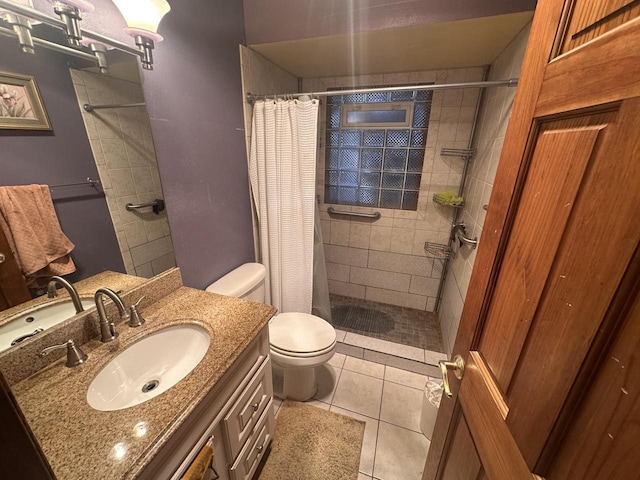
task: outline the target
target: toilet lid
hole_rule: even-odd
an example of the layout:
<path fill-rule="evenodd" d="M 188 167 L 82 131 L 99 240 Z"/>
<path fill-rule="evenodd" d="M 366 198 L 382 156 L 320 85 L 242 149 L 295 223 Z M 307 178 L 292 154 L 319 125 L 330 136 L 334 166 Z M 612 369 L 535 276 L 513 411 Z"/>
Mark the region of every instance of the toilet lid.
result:
<path fill-rule="evenodd" d="M 284 313 L 276 316 L 269 321 L 269 330 L 270 344 L 280 350 L 298 353 L 306 353 L 324 350 L 331 346 L 336 340 L 336 333 L 333 327 L 323 319 L 313 315 L 302 313 Z"/>

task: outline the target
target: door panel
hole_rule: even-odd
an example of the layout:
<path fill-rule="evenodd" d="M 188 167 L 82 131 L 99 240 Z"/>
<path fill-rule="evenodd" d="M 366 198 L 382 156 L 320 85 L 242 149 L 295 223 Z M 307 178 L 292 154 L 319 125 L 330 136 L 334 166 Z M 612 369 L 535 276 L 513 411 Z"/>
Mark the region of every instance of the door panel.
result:
<path fill-rule="evenodd" d="M 549 479 L 588 478 L 595 480 L 608 480 L 618 478 L 630 479 L 637 478 L 640 467 L 640 455 L 637 455 L 637 433 L 628 427 L 640 420 L 640 371 L 638 367 L 640 360 L 640 297 L 636 297 L 634 305 L 617 340 L 607 354 L 590 391 L 571 428 L 567 435 L 561 451 L 549 472 Z"/>
<path fill-rule="evenodd" d="M 640 63 L 636 55 L 630 54 L 631 46 L 640 44 L 640 17 L 637 17 L 617 29 L 606 34 L 585 48 L 581 48 L 553 60 L 546 68 L 539 98 L 536 105 L 535 116 L 539 117 L 622 100 L 640 95 Z"/>
<path fill-rule="evenodd" d="M 480 348 L 499 384 L 506 389 L 516 366 L 517 354 L 521 349 L 545 286 L 554 258 L 550 253 L 556 251 L 562 239 L 582 178 L 599 136 L 611 115 L 606 114 L 543 125 L 534 148 L 528 181 L 524 189 L 520 208 L 515 221 L 511 238 L 494 297 L 502 300 L 492 303 L 480 343 Z M 561 161 L 572 157 L 573 162 Z"/>
<path fill-rule="evenodd" d="M 0 227 L 0 252 L 3 260 L 0 263 L 0 311 L 30 300 L 31 297 L 25 283 L 24 278 L 2 229 Z"/>
<path fill-rule="evenodd" d="M 489 478 L 502 479 L 518 479 L 535 478 L 526 463 L 505 421 L 507 417 L 509 410 L 502 393 L 499 388 L 489 369 L 479 352 L 474 351 L 469 354 L 465 368 L 465 375 L 460 390 L 460 401 L 477 450 L 482 461 L 483 468 Z"/>
<path fill-rule="evenodd" d="M 640 51 L 630 46 L 640 44 L 640 18 L 632 14 L 640 2 L 563 0 L 541 0 L 538 4 L 516 98 L 494 187 L 479 252 L 453 353 L 462 355 L 467 363 L 462 381 L 453 381 L 454 398 L 443 400 L 423 478 L 515 480 L 536 478 L 534 472 L 547 478 L 624 480 L 637 477 L 640 459 L 639 437 L 640 364 L 632 352 L 640 345 L 640 273 L 640 223 L 637 219 L 640 192 Z M 555 57 L 554 46 L 562 37 L 576 40 L 562 55 Z M 624 345 L 609 356 L 606 349 Z M 602 408 L 609 401 L 619 408 Z"/>
<path fill-rule="evenodd" d="M 514 377 L 509 387 L 508 403 L 514 406 L 509 415 L 508 423 L 530 466 L 534 464 L 552 429 L 558 414 L 597 333 L 640 239 L 640 222 L 628 221 L 634 216 L 640 202 L 640 173 L 633 153 L 640 150 L 640 140 L 636 134 L 640 129 L 640 99 L 626 102 L 616 119 L 602 130 L 600 148 L 595 149 L 560 246 L 554 253 L 554 266 L 548 279 L 545 293 L 540 302 Z"/>
<path fill-rule="evenodd" d="M 640 2 L 636 0 L 613 0 L 606 2 L 595 2 L 591 0 L 575 0 L 567 10 L 567 29 L 564 35 L 565 40 L 560 53 L 565 53 L 627 22 L 638 15 L 640 11 Z"/>
<path fill-rule="evenodd" d="M 452 447 L 450 451 L 451 456 L 446 463 L 446 468 L 442 477 L 445 480 L 449 480 L 475 478 L 482 467 L 472 438 L 463 415 L 459 415 L 457 421 L 458 421 Z"/>

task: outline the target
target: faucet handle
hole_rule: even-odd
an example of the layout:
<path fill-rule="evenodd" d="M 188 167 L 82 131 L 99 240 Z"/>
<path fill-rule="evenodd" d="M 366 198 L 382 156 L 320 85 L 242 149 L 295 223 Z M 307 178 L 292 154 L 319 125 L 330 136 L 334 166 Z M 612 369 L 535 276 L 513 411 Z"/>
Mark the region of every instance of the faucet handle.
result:
<path fill-rule="evenodd" d="M 81 347 L 76 346 L 73 340 L 69 339 L 66 343 L 51 346 L 46 348 L 41 351 L 39 355 L 42 357 L 46 356 L 53 351 L 64 348 L 68 349 L 67 350 L 67 359 L 65 365 L 68 367 L 74 367 L 82 364 L 86 361 L 88 357 L 80 348 Z"/>
<path fill-rule="evenodd" d="M 135 303 L 130 306 L 132 307 L 136 307 L 147 297 L 144 295 L 138 299 Z"/>
<path fill-rule="evenodd" d="M 138 327 L 145 323 L 144 317 L 143 319 L 137 310 L 137 307 L 146 296 L 142 296 L 138 301 L 130 306 L 130 314 L 128 324 L 131 327 Z"/>

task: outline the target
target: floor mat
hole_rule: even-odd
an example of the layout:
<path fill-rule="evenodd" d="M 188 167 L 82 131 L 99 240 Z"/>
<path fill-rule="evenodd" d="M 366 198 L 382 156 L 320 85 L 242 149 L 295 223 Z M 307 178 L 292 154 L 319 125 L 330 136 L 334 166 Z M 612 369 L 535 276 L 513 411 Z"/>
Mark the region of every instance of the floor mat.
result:
<path fill-rule="evenodd" d="M 390 315 L 378 310 L 363 307 L 348 305 L 339 305 L 331 308 L 332 322 L 333 326 L 340 329 L 350 329 L 372 333 L 387 333 L 394 329 L 394 321 Z"/>
<path fill-rule="evenodd" d="M 288 401 L 281 407 L 276 420 L 276 427 L 270 453 L 260 473 L 259 480 L 357 480 L 365 423 L 343 415 L 327 411 L 304 403 Z"/>

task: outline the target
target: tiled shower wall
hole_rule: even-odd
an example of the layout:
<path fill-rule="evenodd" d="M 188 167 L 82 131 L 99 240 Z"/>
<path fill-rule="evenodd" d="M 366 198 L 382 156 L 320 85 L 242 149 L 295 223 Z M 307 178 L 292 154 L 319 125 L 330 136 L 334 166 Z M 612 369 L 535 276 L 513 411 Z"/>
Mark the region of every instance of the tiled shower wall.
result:
<path fill-rule="evenodd" d="M 475 146 L 477 153 L 472 162 L 465 188 L 465 206 L 460 219 L 466 223 L 468 236 L 481 238 L 486 212 L 482 206 L 491 205 L 489 201 L 515 94 L 515 87 L 487 88 L 477 127 Z M 450 264 L 450 269 L 445 282 L 442 301 L 439 314 L 445 352 L 451 355 L 477 251 L 467 247 L 459 248 L 456 245 L 454 258 Z M 491 67 L 489 80 L 496 80 L 519 77 L 530 28 L 530 23 L 498 57 Z"/>
<path fill-rule="evenodd" d="M 258 94 L 271 94 L 297 92 L 298 86 L 298 79 L 261 55 L 247 47 L 240 45 L 240 55 L 242 74 L 242 90 L 244 111 L 245 133 L 247 156 L 249 160 L 251 137 L 251 128 L 253 108 L 251 103 L 246 100 L 247 93 Z M 257 226 L 254 207 L 252 202 L 254 237 L 254 244 L 256 260 L 260 261 Z"/>
<path fill-rule="evenodd" d="M 298 86 L 298 81 L 297 77 L 289 73 L 263 56 L 247 47 L 240 45 L 240 56 L 242 72 L 242 84 L 246 141 L 247 147 L 247 159 L 249 156 L 249 151 L 251 135 L 251 127 L 253 107 L 251 103 L 247 101 L 246 96 L 248 93 L 257 94 L 271 94 L 297 92 Z"/>
<path fill-rule="evenodd" d="M 124 206 L 128 203 L 145 203 L 163 196 L 147 111 L 144 107 L 97 110 L 92 113 L 84 112 L 82 105 L 86 103 L 99 104 L 137 103 L 144 102 L 141 84 L 78 70 L 70 70 L 100 178 L 118 240 L 127 273 L 148 278 L 176 265 L 173 247 L 168 224 L 166 210 L 157 215 L 149 209 L 129 212 Z"/>
<path fill-rule="evenodd" d="M 423 310 L 433 311 L 441 275 L 441 263 L 425 256 L 424 241 L 446 244 L 449 237 L 453 215 L 453 208 L 436 205 L 431 200 L 433 193 L 449 190 L 458 191 L 464 160 L 453 157 L 440 157 L 441 148 L 468 148 L 478 96 L 478 89 L 443 90 L 434 91 L 431 110 L 417 211 L 334 205 L 335 210 L 369 213 L 377 211 L 383 216 L 375 221 L 339 216 L 329 216 L 326 209 L 332 205 L 321 203 L 321 214 L 330 292 L 337 294 Z M 482 80 L 483 67 L 456 69 L 349 77 L 303 79 L 303 91 L 325 91 L 332 87 L 345 87 L 401 85 L 425 83 L 458 83 Z M 323 200 L 325 173 L 326 103 L 322 101 L 316 183 L 316 192 Z"/>

